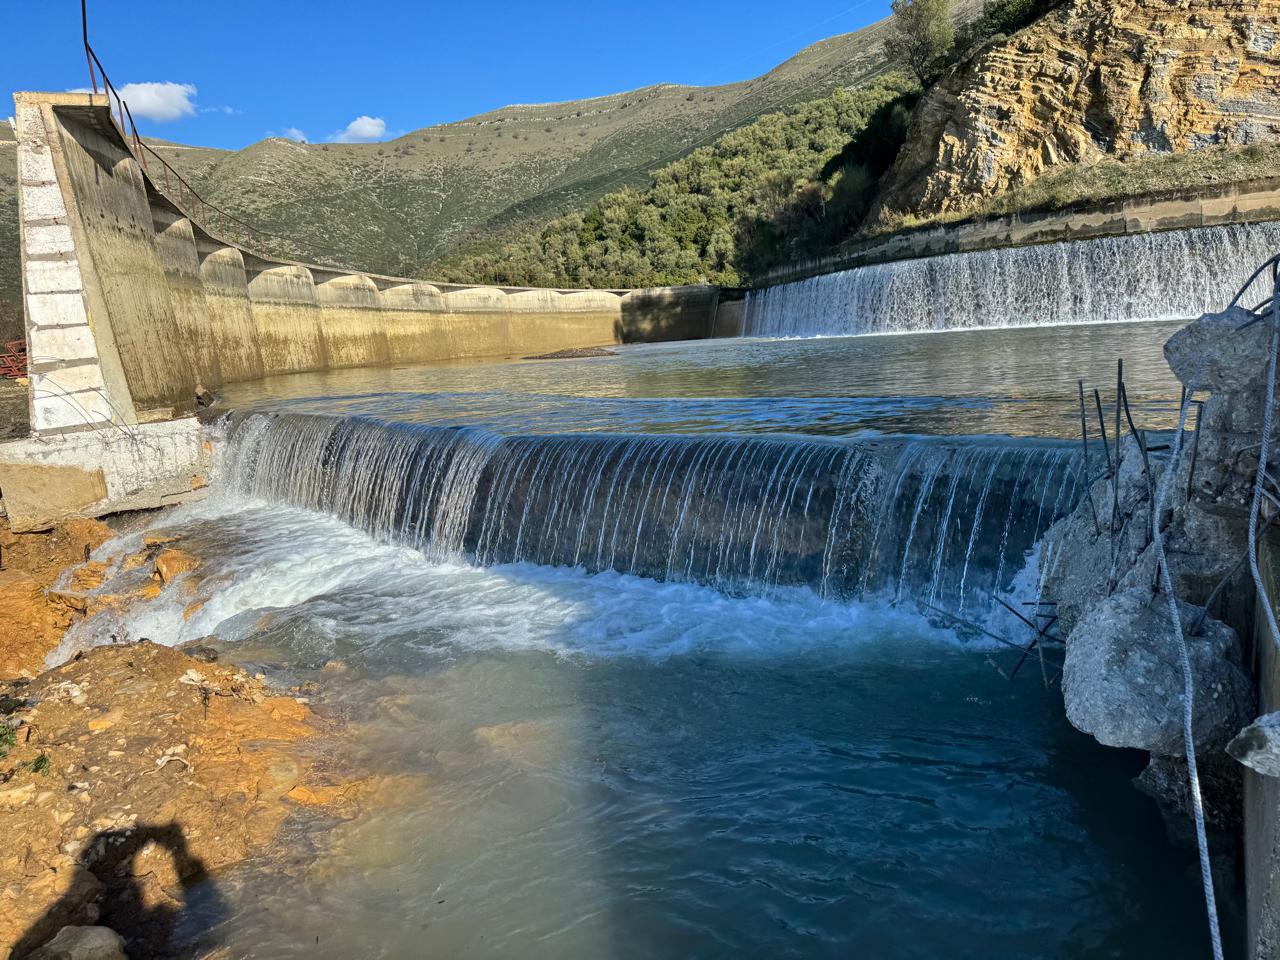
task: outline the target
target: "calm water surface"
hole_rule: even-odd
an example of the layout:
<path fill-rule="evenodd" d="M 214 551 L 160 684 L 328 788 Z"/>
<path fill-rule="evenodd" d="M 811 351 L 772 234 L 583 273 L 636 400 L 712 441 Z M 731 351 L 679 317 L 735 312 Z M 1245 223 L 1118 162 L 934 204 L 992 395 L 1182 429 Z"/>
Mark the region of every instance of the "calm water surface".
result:
<path fill-rule="evenodd" d="M 1180 323 L 1129 323 L 857 337 L 784 340 L 733 339 L 692 343 L 623 346 L 611 357 L 553 361 L 506 361 L 292 375 L 224 389 L 224 404 L 239 409 L 262 407 L 400 419 L 422 423 L 477 424 L 508 433 L 595 431 L 687 433 L 708 432 L 830 434 L 979 434 L 1079 438 L 1077 380 L 1114 399 L 1117 359 L 1124 359 L 1130 404 L 1142 414 L 1140 426 L 1155 428 L 1176 425 L 1179 387 L 1163 358 L 1161 347 Z"/>
<path fill-rule="evenodd" d="M 182 923 L 189 948 L 217 944 L 227 957 L 822 958 L 1200 958 L 1208 948 L 1194 852 L 1171 845 L 1155 807 L 1129 786 L 1142 758 L 1100 747 L 1065 724 L 1053 664 L 1032 660 L 1012 684 L 1003 678 L 1018 655 L 982 637 L 960 634 L 907 598 L 874 592 L 830 602 L 804 586 L 725 593 L 704 585 L 525 563 L 482 567 L 473 556 L 430 557 L 286 501 L 237 493 L 223 477 L 210 500 L 169 519 L 206 563 L 199 590 L 208 603 L 188 621 L 179 589 L 125 625 L 91 621 L 77 640 L 86 643 L 115 631 L 185 640 L 213 635 L 230 656 L 286 681 L 319 683 L 317 702 L 351 726 L 354 753 L 327 762 L 367 767 L 386 779 L 375 817 L 346 824 L 296 823 L 281 856 L 225 874 L 203 888 Z M 1124 355 L 1137 417 L 1151 428 L 1170 425 L 1178 390 L 1157 349 L 1173 328 L 1151 324 L 803 341 L 738 341 L 620 348 L 614 357 L 576 361 L 483 363 L 289 377 L 226 390 L 227 406 L 481 428 L 507 434 L 640 433 L 823 434 L 856 442 L 865 435 L 916 434 L 1078 438 L 1077 378 L 1114 393 L 1114 360 Z M 988 621 L 1023 642 L 1017 622 Z M 579 486 L 563 485 L 566 500 L 587 495 Z"/>

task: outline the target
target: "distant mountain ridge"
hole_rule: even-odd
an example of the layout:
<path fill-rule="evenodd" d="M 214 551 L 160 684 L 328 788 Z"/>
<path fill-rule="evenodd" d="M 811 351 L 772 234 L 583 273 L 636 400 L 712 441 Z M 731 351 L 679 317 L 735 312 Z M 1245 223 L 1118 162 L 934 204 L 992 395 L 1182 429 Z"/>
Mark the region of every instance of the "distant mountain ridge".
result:
<path fill-rule="evenodd" d="M 756 79 L 709 87 L 661 83 L 636 90 L 556 103 L 511 105 L 452 123 L 415 131 L 389 142 L 364 144 L 304 144 L 272 137 L 235 152 L 156 139 L 147 141 L 210 201 L 262 229 L 290 240 L 263 242 L 263 253 L 392 275 L 436 277 L 468 255 L 497 251 L 507 242 L 621 188 L 649 185 L 651 173 L 761 116 L 825 97 L 837 89 L 863 86 L 887 71 L 883 48 L 888 21 L 819 41 Z M 15 149 L 0 147 L 0 335 L 17 336 L 21 331 L 21 287 L 18 263 Z M 982 7 L 982 0 L 956 0 L 957 19 L 970 17 Z M 0 122 L 0 144 L 12 143 L 12 130 Z"/>
<path fill-rule="evenodd" d="M 627 185 L 647 185 L 651 171 L 761 116 L 871 80 L 886 69 L 882 48 L 887 21 L 819 42 L 758 78 L 709 88 L 659 84 L 632 91 L 558 103 L 512 105 L 453 123 L 422 129 L 382 144 L 302 144 L 271 138 L 235 152 L 159 144 L 156 148 L 211 201 L 270 232 L 298 240 L 297 245 L 275 244 L 268 252 L 313 261 L 352 265 L 383 274 L 430 276 L 435 265 L 499 246 L 502 241 Z M 961 0 L 961 15 L 980 7 L 980 0 Z"/>

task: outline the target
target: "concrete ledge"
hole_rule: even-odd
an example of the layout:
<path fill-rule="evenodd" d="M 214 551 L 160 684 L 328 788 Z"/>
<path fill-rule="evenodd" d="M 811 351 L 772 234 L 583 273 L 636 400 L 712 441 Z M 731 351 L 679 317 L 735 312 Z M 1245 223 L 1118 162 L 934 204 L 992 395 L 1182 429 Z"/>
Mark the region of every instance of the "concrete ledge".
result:
<path fill-rule="evenodd" d="M 203 496 L 210 463 L 210 452 L 197 419 L 187 419 L 24 439 L 0 444 L 0 493 L 13 530 L 20 532 L 46 529 L 63 520 L 80 517 L 96 517 L 127 510 L 153 509 Z"/>
<path fill-rule="evenodd" d="M 701 339 L 709 336 L 714 328 L 720 299 L 720 288 L 710 286 L 686 286 L 680 287 L 643 289 L 629 292 L 622 298 L 620 339 L 624 342 L 654 342 Z"/>
<path fill-rule="evenodd" d="M 895 261 L 1020 246 L 1243 223 L 1254 223 L 1280 219 L 1280 176 L 1229 184 L 1218 184 L 1162 194 L 1145 195 L 1088 206 L 1074 206 L 1059 210 L 1037 211 L 909 229 L 849 244 L 843 251 L 832 255 L 785 264 L 755 278 L 754 290 L 836 272 Z"/>

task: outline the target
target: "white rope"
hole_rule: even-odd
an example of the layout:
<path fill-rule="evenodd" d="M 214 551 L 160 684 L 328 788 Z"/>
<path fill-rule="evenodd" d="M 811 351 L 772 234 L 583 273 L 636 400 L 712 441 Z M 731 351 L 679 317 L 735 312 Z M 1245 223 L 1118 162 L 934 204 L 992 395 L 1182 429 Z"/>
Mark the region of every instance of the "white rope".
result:
<path fill-rule="evenodd" d="M 1280 280 L 1276 285 L 1277 296 L 1273 297 L 1271 312 L 1271 337 L 1267 378 L 1267 387 L 1258 468 L 1255 480 L 1252 503 L 1250 511 L 1247 546 L 1250 570 L 1256 592 L 1256 601 L 1265 613 L 1273 643 L 1280 647 L 1280 632 L 1275 613 L 1259 569 L 1257 557 L 1257 529 L 1264 491 L 1264 482 L 1270 447 L 1276 386 L 1277 358 L 1280 353 Z"/>
<path fill-rule="evenodd" d="M 1187 643 L 1182 627 L 1181 618 L 1166 557 L 1160 519 L 1163 514 L 1163 506 L 1178 469 L 1187 417 L 1195 387 L 1194 383 L 1188 383 L 1169 464 L 1161 480 L 1153 509 L 1153 541 L 1162 587 L 1168 603 L 1171 621 L 1178 644 L 1184 683 L 1183 734 L 1199 855 L 1202 883 L 1208 916 L 1214 960 L 1223 960 L 1223 950 L 1209 855 L 1204 813 L 1194 744 L 1194 682 Z M 1199 370 L 1192 380 L 1199 381 Z"/>

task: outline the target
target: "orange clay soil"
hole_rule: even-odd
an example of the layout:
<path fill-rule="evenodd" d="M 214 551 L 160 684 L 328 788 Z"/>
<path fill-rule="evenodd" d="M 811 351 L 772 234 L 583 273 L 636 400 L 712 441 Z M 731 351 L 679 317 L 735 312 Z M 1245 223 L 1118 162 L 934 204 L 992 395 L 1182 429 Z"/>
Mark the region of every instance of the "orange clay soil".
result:
<path fill-rule="evenodd" d="M 110 536 L 104 525 L 78 521 L 50 534 L 16 538 L 5 532 L 5 572 L 0 584 L 0 676 L 0 736 L 0 960 L 19 957 L 50 939 L 66 924 L 107 925 L 124 936 L 133 959 L 161 954 L 187 890 L 212 872 L 267 850 L 285 818 L 309 810 L 312 816 L 353 818 L 376 785 L 370 780 L 343 781 L 323 771 L 337 731 L 321 721 L 302 699 L 278 694 L 234 666 L 198 660 L 174 649 L 146 642 L 94 648 L 66 664 L 28 680 L 20 672 L 36 673 L 68 624 L 105 603 L 124 602 L 126 598 L 87 598 L 81 592 L 101 583 L 104 565 L 92 562 L 76 569 L 62 591 L 48 591 L 68 562 L 83 562 L 85 543 L 92 548 Z M 125 564 L 152 564 L 154 584 L 190 570 L 196 561 L 163 542 L 153 542 Z M 145 587 L 133 602 L 144 602 L 152 591 Z"/>
<path fill-rule="evenodd" d="M 67 568 L 82 564 L 86 554 L 112 537 L 108 526 L 93 520 L 69 521 L 49 533 L 13 534 L 6 523 L 0 522 L 0 641 L 0 677 L 33 676 L 42 669 L 45 658 L 57 645 L 76 613 L 63 603 L 47 595 L 47 591 Z"/>

